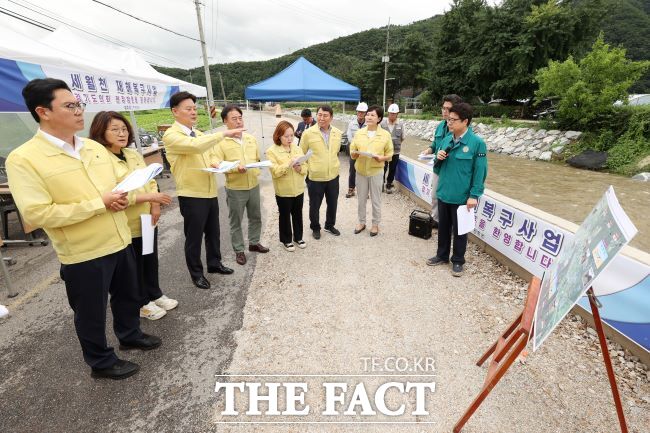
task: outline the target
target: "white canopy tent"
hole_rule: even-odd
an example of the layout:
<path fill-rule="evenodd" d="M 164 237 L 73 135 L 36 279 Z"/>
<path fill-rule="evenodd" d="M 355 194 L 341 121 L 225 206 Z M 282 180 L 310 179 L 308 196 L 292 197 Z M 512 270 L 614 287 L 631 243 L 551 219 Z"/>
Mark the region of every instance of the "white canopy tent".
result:
<path fill-rule="evenodd" d="M 66 27 L 61 27 L 40 40 L 0 27 L 0 125 L 0 156 L 6 156 L 8 152 L 29 138 L 37 128 L 22 99 L 21 92 L 25 84 L 34 78 L 53 77 L 66 81 L 77 98 L 87 104 L 86 129 L 90 124 L 92 113 L 104 110 L 133 111 L 168 107 L 170 95 L 180 90 L 188 91 L 199 97 L 206 97 L 206 88 L 192 84 L 158 72 L 132 49 L 90 39 Z"/>

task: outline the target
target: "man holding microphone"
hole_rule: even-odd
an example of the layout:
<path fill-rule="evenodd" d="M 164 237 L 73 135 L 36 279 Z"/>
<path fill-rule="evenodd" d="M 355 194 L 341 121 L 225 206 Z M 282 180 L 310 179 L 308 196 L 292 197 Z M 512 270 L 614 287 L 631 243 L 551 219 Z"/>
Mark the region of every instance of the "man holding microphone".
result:
<path fill-rule="evenodd" d="M 467 243 L 467 234 L 458 235 L 457 220 L 457 211 L 459 206 L 467 205 L 468 211 L 472 211 L 478 204 L 478 199 L 483 193 L 487 170 L 486 146 L 483 140 L 479 137 L 469 128 L 472 118 L 472 107 L 466 103 L 458 103 L 451 107 L 446 121 L 449 128 L 450 134 L 443 140 L 438 148 L 436 163 L 433 170 L 439 177 L 436 190 L 439 218 L 437 255 L 427 260 L 427 265 L 434 266 L 449 262 L 452 243 L 452 230 L 453 236 L 452 275 L 458 277 L 462 275 Z"/>

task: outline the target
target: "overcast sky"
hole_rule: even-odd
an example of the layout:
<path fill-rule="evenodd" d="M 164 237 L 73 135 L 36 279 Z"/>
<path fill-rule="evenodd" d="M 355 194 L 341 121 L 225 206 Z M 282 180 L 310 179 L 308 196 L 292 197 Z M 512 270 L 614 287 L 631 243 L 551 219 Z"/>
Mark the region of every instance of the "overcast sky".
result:
<path fill-rule="evenodd" d="M 202 0 L 205 26 L 205 35 L 210 63 L 221 63 L 271 59 L 311 45 L 372 28 L 385 26 L 390 16 L 391 24 L 406 24 L 449 11 L 451 0 L 375 0 L 370 2 L 349 0 L 310 1 L 290 0 Z M 198 42 L 159 29 L 112 10 L 91 0 L 0 0 L 0 10 L 9 10 L 54 27 L 63 25 L 57 19 L 92 32 L 120 40 L 130 45 L 149 52 L 143 54 L 148 61 L 161 65 L 188 68 L 202 65 L 200 46 Z M 197 17 L 193 0 L 100 0 L 120 10 L 185 35 L 198 39 Z M 0 13 L 0 24 L 37 39 L 49 32 Z"/>

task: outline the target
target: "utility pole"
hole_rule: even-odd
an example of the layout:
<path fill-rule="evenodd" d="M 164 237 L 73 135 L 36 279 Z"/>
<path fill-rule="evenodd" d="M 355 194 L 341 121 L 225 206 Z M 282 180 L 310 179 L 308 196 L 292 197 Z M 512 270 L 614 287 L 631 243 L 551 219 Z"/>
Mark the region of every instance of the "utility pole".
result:
<path fill-rule="evenodd" d="M 206 84 L 208 100 L 208 117 L 211 129 L 214 128 L 213 121 L 209 113 L 211 108 L 214 104 L 214 100 L 209 67 L 203 28 L 200 10 L 200 5 L 199 0 L 194 0 L 197 16 L 199 33 L 203 60 L 206 79 Z"/>
<path fill-rule="evenodd" d="M 385 54 L 382 58 L 382 62 L 384 63 L 384 69 L 383 92 L 383 97 L 382 108 L 386 109 L 385 108 L 386 104 L 386 88 L 387 76 L 389 60 L 388 49 L 389 39 L 390 17 L 389 17 L 387 29 L 386 42 L 386 49 Z"/>
<path fill-rule="evenodd" d="M 219 76 L 222 93 L 224 102 L 224 104 L 227 104 L 225 91 L 223 81 L 221 72 L 219 70 Z"/>

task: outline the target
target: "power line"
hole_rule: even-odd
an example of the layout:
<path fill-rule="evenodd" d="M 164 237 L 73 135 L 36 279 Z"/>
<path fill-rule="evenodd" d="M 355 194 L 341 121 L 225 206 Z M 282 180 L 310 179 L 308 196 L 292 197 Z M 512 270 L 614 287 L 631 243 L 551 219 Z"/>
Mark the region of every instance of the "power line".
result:
<path fill-rule="evenodd" d="M 168 58 L 145 49 L 140 48 L 132 45 L 120 40 L 104 34 L 99 33 L 95 33 L 87 29 L 75 25 L 75 23 L 66 21 L 60 15 L 41 7 L 33 4 L 25 0 L 21 0 L 25 3 L 41 10 L 36 10 L 17 2 L 13 0 L 7 0 L 10 2 L 25 9 L 43 16 L 55 21 L 63 24 L 111 43 L 122 47 L 131 48 L 143 54 L 159 58 L 177 66 L 182 68 L 186 68 L 186 66 L 180 63 Z"/>
<path fill-rule="evenodd" d="M 104 6 L 117 12 L 125 15 L 142 22 L 166 31 L 188 39 L 200 42 L 200 40 L 183 34 L 179 33 L 175 31 L 159 25 L 145 20 L 131 14 L 127 13 L 112 6 L 97 0 L 91 0 L 94 2 Z"/>
<path fill-rule="evenodd" d="M 51 32 L 54 31 L 54 28 L 45 24 L 10 10 L 0 7 L 0 13 L 7 15 L 11 17 L 40 28 Z"/>

